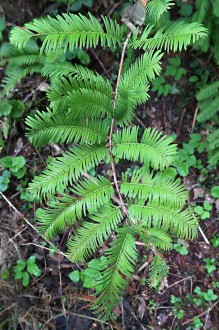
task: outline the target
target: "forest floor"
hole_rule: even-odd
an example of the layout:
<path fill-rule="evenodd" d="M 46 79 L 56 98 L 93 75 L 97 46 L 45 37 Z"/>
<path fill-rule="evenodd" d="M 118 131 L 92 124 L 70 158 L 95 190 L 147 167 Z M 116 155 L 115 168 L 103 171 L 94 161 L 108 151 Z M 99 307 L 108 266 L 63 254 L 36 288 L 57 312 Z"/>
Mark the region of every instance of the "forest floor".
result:
<path fill-rule="evenodd" d="M 204 237 L 200 232 L 196 241 L 180 242 L 188 250 L 188 254 L 183 255 L 174 250 L 164 253 L 171 271 L 157 290 L 149 288 L 145 280 L 148 272 L 148 263 L 140 263 L 146 253 L 143 246 L 139 246 L 140 257 L 138 261 L 136 275 L 131 282 L 123 299 L 114 311 L 114 320 L 109 323 L 102 322 L 95 317 L 87 307 L 89 305 L 90 289 L 84 289 L 81 282 L 73 283 L 69 278 L 68 273 L 77 268 L 57 252 L 51 253 L 43 246 L 43 239 L 38 236 L 32 225 L 37 204 L 21 201 L 20 192 L 16 189 L 20 182 L 15 180 L 4 194 L 5 199 L 0 199 L 0 265 L 1 273 L 13 267 L 18 259 L 26 259 L 32 255 L 36 256 L 37 262 L 42 271 L 42 275 L 34 279 L 27 288 L 23 287 L 19 281 L 15 281 L 11 275 L 8 279 L 0 279 L 0 329 L 22 329 L 26 330 L 49 329 L 66 330 L 74 329 L 78 330 L 95 329 L 151 329 L 155 330 L 172 329 L 210 329 L 214 330 L 219 329 L 219 274 L 217 270 L 208 273 L 204 259 L 215 259 L 215 265 L 219 261 L 218 254 L 219 249 L 206 242 L 219 232 L 219 221 L 215 219 L 218 208 L 218 200 L 211 211 L 210 219 L 200 221 L 200 226 L 204 233 Z M 179 145 L 188 140 L 191 132 L 194 128 L 194 124 L 196 104 L 195 97 L 191 96 L 182 108 L 182 97 L 188 93 L 186 82 L 182 80 L 180 88 L 183 93 L 156 98 L 156 94 L 152 93 L 150 100 L 137 110 L 137 123 L 144 127 L 155 127 L 167 134 L 176 133 Z M 24 115 L 15 125 L 9 136 L 1 156 L 10 155 L 21 155 L 25 157 L 27 166 L 33 173 L 43 168 L 48 155 L 59 155 L 59 149 L 52 147 L 46 147 L 36 150 L 25 137 Z M 9 29 L 13 24 L 22 25 L 26 22 L 54 10 L 63 8 L 55 3 L 48 4 L 44 1 L 18 0 L 2 0 L 0 4 L 0 16 L 4 15 Z M 190 192 L 189 202 L 201 203 L 205 200 L 213 203 L 209 192 L 211 187 L 210 176 L 215 177 L 216 173 L 212 170 L 204 181 L 200 181 L 200 170 L 192 168 L 188 176 L 184 178 L 184 184 Z M 17 88 L 13 97 L 23 100 L 28 108 L 33 108 L 38 100 L 45 98 L 45 92 L 39 86 L 47 82 L 37 75 L 23 79 Z M 88 52 L 91 59 L 90 68 L 95 69 L 101 65 L 99 72 L 103 69 L 111 75 L 114 60 L 108 52 L 97 49 Z M 94 15 L 105 15 L 119 10 L 121 2 L 105 0 L 94 4 L 91 11 Z M 180 55 L 183 66 L 189 70 L 189 62 L 194 58 L 194 54 L 190 50 Z M 64 250 L 68 233 L 57 238 L 55 242 L 59 247 L 61 251 Z M 214 300 L 204 299 L 200 292 L 208 292 L 212 289 L 217 298 Z M 38 108 L 45 109 L 47 104 L 42 101 Z M 207 164 L 206 155 L 202 155 L 202 163 Z M 4 76 L 4 69 L 0 71 L 0 79 Z M 7 30 L 3 41 L 7 40 Z M 199 60 L 205 63 L 205 57 Z M 206 135 L 203 128 L 201 134 Z M 197 317 L 201 323 L 199 328 Z M 197 197 L 202 193 L 202 199 Z M 200 287 L 200 291 L 194 289 Z"/>

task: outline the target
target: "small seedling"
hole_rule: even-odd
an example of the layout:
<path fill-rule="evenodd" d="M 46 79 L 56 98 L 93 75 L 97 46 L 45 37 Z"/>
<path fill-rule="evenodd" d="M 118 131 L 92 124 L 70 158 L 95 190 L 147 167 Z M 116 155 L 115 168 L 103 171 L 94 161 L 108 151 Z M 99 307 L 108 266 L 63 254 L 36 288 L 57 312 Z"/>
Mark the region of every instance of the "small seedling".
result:
<path fill-rule="evenodd" d="M 3 31 L 5 30 L 6 26 L 5 19 L 2 17 L 0 17 L 0 42 L 3 38 Z"/>
<path fill-rule="evenodd" d="M 25 174 L 26 173 L 25 158 L 22 156 L 13 157 L 9 156 L 7 156 L 0 159 L 0 170 L 3 169 L 0 176 L 0 191 L 3 192 L 7 190 L 9 186 L 10 182 L 11 176 L 15 176 L 17 179 L 21 179 Z"/>
<path fill-rule="evenodd" d="M 199 215 L 202 220 L 207 219 L 211 218 L 210 217 L 210 212 L 208 212 L 212 209 L 212 205 L 207 201 L 205 201 L 203 207 L 201 206 L 197 206 L 194 208 L 194 212 Z"/>
<path fill-rule="evenodd" d="M 174 244 L 173 249 L 178 252 L 182 255 L 187 255 L 188 253 L 188 248 L 187 250 L 186 246 L 179 244 Z"/>
<path fill-rule="evenodd" d="M 201 322 L 200 318 L 196 316 L 195 318 L 194 316 L 193 325 L 194 329 L 199 329 L 204 326 L 203 322 Z"/>
<path fill-rule="evenodd" d="M 217 282 L 213 281 L 212 283 L 212 287 L 216 289 L 219 289 L 219 282 Z"/>
<path fill-rule="evenodd" d="M 176 56 L 178 57 L 170 58 L 168 60 L 169 64 L 166 68 L 166 70 L 164 74 L 166 76 L 172 76 L 177 81 L 181 79 L 183 75 L 187 74 L 186 73 L 186 70 L 184 68 L 180 67 L 181 63 L 181 61 L 180 57 Z"/>
<path fill-rule="evenodd" d="M 194 294 L 195 292 L 197 295 L 197 297 L 195 297 L 191 300 L 198 306 L 202 306 L 201 305 L 209 302 L 214 301 L 218 299 L 218 295 L 215 294 L 213 290 L 210 289 L 206 292 L 201 291 L 200 287 L 197 286 L 194 290 Z"/>
<path fill-rule="evenodd" d="M 205 150 L 205 143 L 201 141 L 203 137 L 199 134 L 192 134 L 191 133 L 190 138 L 188 143 L 183 143 L 183 148 L 179 150 L 178 154 L 174 163 L 174 167 L 176 167 L 178 174 L 182 176 L 187 176 L 189 173 L 189 168 L 191 167 L 199 169 L 202 169 L 203 167 L 201 160 L 196 158 L 195 154 L 196 152 L 201 153 Z"/>
<path fill-rule="evenodd" d="M 184 310 L 180 308 L 182 306 L 183 302 L 182 298 L 176 297 L 175 295 L 171 295 L 171 298 L 170 303 L 174 306 L 173 308 L 173 312 L 175 316 L 178 320 L 182 319 L 184 316 Z"/>
<path fill-rule="evenodd" d="M 210 240 L 214 248 L 218 248 L 219 246 L 219 237 L 215 237 L 211 239 Z"/>
<path fill-rule="evenodd" d="M 205 258 L 204 260 L 205 264 L 204 268 L 207 270 L 208 274 L 209 274 L 216 270 L 216 268 L 215 264 L 216 260 L 213 258 L 209 259 L 211 258 Z"/>
<path fill-rule="evenodd" d="M 17 179 L 21 179 L 25 174 L 26 172 L 26 168 L 25 164 L 26 162 L 24 157 L 22 156 L 17 156 L 15 157 L 11 156 L 7 156 L 0 159 L 0 165 L 4 168 L 9 170 L 11 174 L 12 175 L 16 177 Z"/>
<path fill-rule="evenodd" d="M 167 96 L 170 92 L 172 89 L 172 85 L 168 84 L 163 76 L 159 76 L 153 80 L 153 88 L 151 89 L 153 92 L 157 92 L 159 98 L 160 95 Z"/>
<path fill-rule="evenodd" d="M 180 57 L 176 56 L 178 57 L 170 58 L 168 60 L 169 64 L 166 68 L 166 70 L 164 74 L 164 76 L 160 76 L 154 79 L 152 91 L 157 92 L 159 97 L 161 95 L 166 96 L 171 93 L 171 94 L 175 94 L 179 92 L 179 90 L 176 86 L 176 84 L 169 84 L 164 77 L 173 77 L 175 81 L 179 81 L 182 77 L 182 76 L 186 74 L 186 70 L 181 67 L 180 68 L 181 62 Z"/>
<path fill-rule="evenodd" d="M 10 176 L 11 176 L 10 172 L 6 170 L 4 170 L 1 175 L 0 178 L 0 191 L 3 192 L 7 190 L 9 185 L 10 180 Z"/>
<path fill-rule="evenodd" d="M 219 186 L 213 186 L 211 189 L 211 193 L 214 198 L 219 198 Z"/>
<path fill-rule="evenodd" d="M 75 283 L 79 282 L 81 280 L 83 283 L 83 287 L 86 288 L 92 288 L 99 287 L 97 284 L 97 282 L 100 278 L 100 269 L 101 271 L 104 267 L 104 265 L 103 263 L 105 258 L 103 257 L 99 258 L 101 259 L 92 259 L 88 264 L 88 266 L 84 271 L 80 272 L 77 270 L 73 271 L 70 273 L 69 274 L 69 278 Z"/>
<path fill-rule="evenodd" d="M 161 72 L 161 59 L 165 51 L 177 51 L 187 47 L 190 42 L 194 42 L 208 35 L 206 29 L 198 23 L 175 22 L 170 25 L 155 28 L 154 24 L 147 24 L 140 36 L 135 28 L 132 34 L 127 32 L 127 27 L 119 24 L 107 17 L 96 18 L 89 13 L 89 16 L 66 14 L 50 17 L 37 19 L 21 28 L 16 26 L 10 34 L 12 45 L 22 51 L 26 49 L 27 41 L 39 39 L 43 41 L 37 61 L 43 56 L 40 72 L 51 79 L 51 86 L 47 94 L 50 102 L 49 111 L 38 112 L 26 119 L 28 137 L 34 145 L 38 147 L 52 143 L 65 143 L 70 144 L 68 151 L 53 161 L 43 173 L 37 176 L 29 186 L 29 190 L 36 196 L 48 203 L 46 208 L 40 209 L 37 213 L 39 232 L 49 239 L 66 230 L 80 220 L 75 234 L 68 242 L 68 258 L 75 263 L 87 262 L 113 233 L 114 238 L 108 249 L 104 248 L 105 258 L 103 264 L 93 261 L 88 263 L 88 269 L 79 274 L 84 286 L 95 289 L 95 298 L 92 309 L 104 320 L 109 319 L 114 307 L 119 301 L 134 273 L 138 253 L 135 242 L 136 234 L 139 239 L 152 248 L 148 282 L 151 287 L 156 287 L 168 272 L 168 268 L 160 251 L 172 248 L 172 233 L 175 238 L 192 239 L 197 235 L 197 221 L 189 208 L 184 208 L 188 195 L 178 179 L 169 176 L 165 170 L 171 166 L 177 151 L 172 138 L 164 136 L 157 130 L 148 128 L 141 135 L 142 127 L 132 126 L 136 108 L 147 101 L 151 83 Z M 57 55 L 80 48 L 93 49 L 98 46 L 120 54 L 119 69 L 116 74 L 116 83 L 82 66 L 66 62 L 47 63 L 47 54 L 53 53 Z M 89 172 L 94 166 L 97 174 L 99 163 L 103 164 L 110 158 L 110 169 L 113 176 L 90 177 Z M 120 170 L 122 162 L 131 161 L 131 166 L 138 165 L 139 169 L 130 177 Z M 128 49 L 151 50 L 141 53 L 139 57 L 131 59 L 130 65 L 125 65 L 124 60 L 128 59 Z M 127 14 L 131 20 L 138 14 L 135 6 L 130 6 L 123 16 Z M 159 18 L 156 3 L 153 8 L 153 16 Z M 69 194 L 64 194 L 65 189 L 69 189 Z M 116 166 L 120 160 L 120 167 Z"/>
<path fill-rule="evenodd" d="M 41 275 L 41 271 L 39 267 L 37 266 L 36 261 L 36 257 L 34 256 L 30 256 L 26 261 L 22 259 L 17 261 L 17 265 L 13 268 L 14 272 L 14 278 L 15 280 L 22 279 L 22 284 L 24 287 L 28 287 L 30 280 L 30 275 L 34 275 L 32 276 L 38 277 Z"/>

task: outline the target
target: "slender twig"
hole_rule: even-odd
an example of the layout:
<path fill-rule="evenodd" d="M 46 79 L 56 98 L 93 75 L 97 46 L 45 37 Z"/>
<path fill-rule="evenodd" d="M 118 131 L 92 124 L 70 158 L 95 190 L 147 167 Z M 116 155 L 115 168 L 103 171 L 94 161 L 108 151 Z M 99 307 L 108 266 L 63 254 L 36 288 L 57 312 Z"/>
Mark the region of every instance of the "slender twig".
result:
<path fill-rule="evenodd" d="M 116 171 L 115 163 L 112 151 L 113 146 L 112 139 L 114 126 L 115 120 L 116 119 L 112 118 L 110 130 L 109 141 L 109 142 L 110 161 L 113 174 L 114 184 L 115 182 L 115 188 L 120 201 L 122 210 L 125 216 L 128 217 L 128 212 L 120 192 Z M 118 75 L 114 95 L 113 101 L 114 109 L 115 110 L 117 98 L 118 98 L 118 90 L 121 77 L 125 54 L 128 42 L 131 35 L 130 31 L 123 45 L 120 62 L 119 67 Z"/>
<path fill-rule="evenodd" d="M 147 129 L 147 128 L 140 118 L 136 116 L 136 119 L 141 126 L 145 129 Z"/>
<path fill-rule="evenodd" d="M 15 305 L 16 307 L 17 303 L 13 303 L 13 304 L 3 310 L 0 311 L 0 315 L 4 313 L 8 310 L 10 309 L 11 310 Z"/>
<path fill-rule="evenodd" d="M 69 315 L 74 315 L 74 316 L 83 318 L 95 321 L 96 322 L 102 323 L 103 324 L 110 325 L 109 323 L 101 320 L 97 318 L 92 317 L 87 315 L 76 313 L 69 311 L 68 312 Z M 57 314 L 51 319 L 55 319 L 61 316 L 63 316 L 63 313 L 59 314 Z M 52 309 L 55 310 L 59 311 L 59 309 L 55 308 Z"/>
<path fill-rule="evenodd" d="M 116 103 L 118 96 L 118 89 L 121 77 L 122 71 L 122 69 L 124 61 L 125 54 L 129 39 L 130 39 L 132 32 L 130 31 L 123 45 L 119 67 L 118 75 L 117 79 L 115 92 L 114 97 L 114 108 L 115 110 Z"/>
<path fill-rule="evenodd" d="M 193 130 L 195 125 L 198 112 L 199 108 L 198 110 L 198 107 L 196 107 L 193 120 L 191 130 L 190 132 L 191 134 Z"/>
<path fill-rule="evenodd" d="M 185 107 L 182 112 L 180 119 L 179 126 L 177 131 L 177 135 L 179 135 L 181 128 L 184 117 L 186 112 L 187 108 Z"/>
<path fill-rule="evenodd" d="M 167 287 L 167 289 L 160 294 L 162 295 L 170 288 L 181 282 L 185 281 L 189 279 L 190 279 L 191 281 L 192 277 L 196 277 L 194 276 L 189 276 L 187 277 L 175 282 Z"/>
<path fill-rule="evenodd" d="M 3 198 L 14 211 L 22 218 L 23 218 L 23 219 L 34 231 L 35 232 L 38 234 L 39 234 L 36 229 L 22 213 L 14 206 L 2 192 L 0 192 L 0 194 Z M 40 237 L 50 245 L 52 245 L 52 243 L 44 237 L 42 236 Z M 59 253 L 63 255 L 65 257 L 69 259 L 63 252 L 59 251 Z M 42 248 L 44 247 L 38 246 Z M 31 244 L 33 244 L 32 242 Z"/>
<path fill-rule="evenodd" d="M 146 261 L 137 269 L 136 273 L 138 274 L 145 268 L 150 264 L 148 263 L 150 262 Z"/>
<path fill-rule="evenodd" d="M 209 240 L 208 240 L 200 226 L 198 226 L 199 231 L 201 234 L 204 240 L 207 244 L 210 244 Z"/>
<path fill-rule="evenodd" d="M 197 317 L 200 317 L 210 312 L 219 302 L 219 300 L 218 300 L 206 310 L 203 312 L 197 315 Z M 185 325 L 193 321 L 194 319 L 194 317 L 188 320 L 181 324 L 184 325 Z"/>
<path fill-rule="evenodd" d="M 123 0 L 120 0 L 119 2 L 114 5 L 112 9 L 111 9 L 107 15 L 109 17 L 112 15 L 116 8 L 120 6 L 122 4 Z"/>
<path fill-rule="evenodd" d="M 110 77 L 110 76 L 103 63 L 97 55 L 95 51 L 92 49 L 90 49 L 91 52 L 94 56 L 100 65 L 104 72 L 108 77 L 109 79 Z"/>

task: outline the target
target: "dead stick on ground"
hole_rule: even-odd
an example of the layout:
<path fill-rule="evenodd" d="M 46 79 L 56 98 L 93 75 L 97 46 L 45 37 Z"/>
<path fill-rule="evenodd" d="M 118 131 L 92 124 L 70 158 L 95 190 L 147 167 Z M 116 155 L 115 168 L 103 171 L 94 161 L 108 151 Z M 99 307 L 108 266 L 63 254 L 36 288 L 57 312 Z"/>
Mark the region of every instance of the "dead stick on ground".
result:
<path fill-rule="evenodd" d="M 202 236 L 204 240 L 207 244 L 210 244 L 209 240 L 208 240 L 200 226 L 198 228 L 200 233 L 201 233 Z"/>
<path fill-rule="evenodd" d="M 191 133 L 190 131 L 191 134 L 193 130 L 195 125 L 198 112 L 199 108 L 198 110 L 198 107 L 196 107 L 193 120 L 191 129 Z"/>
<path fill-rule="evenodd" d="M 14 211 L 23 218 L 26 223 L 39 235 L 37 231 L 34 226 L 30 223 L 28 219 L 26 219 L 24 215 L 14 206 L 2 192 L 0 192 L 0 194 L 3 198 Z M 48 240 L 42 236 L 40 237 L 50 245 L 52 245 L 52 243 Z M 63 255 L 65 257 L 69 259 L 63 252 L 59 251 L 59 253 Z"/>
<path fill-rule="evenodd" d="M 217 300 L 214 304 L 205 311 L 197 315 L 197 317 L 200 317 L 210 312 L 219 302 L 219 300 Z M 181 324 L 184 325 L 185 325 L 193 321 L 194 319 L 194 317 L 188 320 Z"/>
<path fill-rule="evenodd" d="M 170 288 L 183 281 L 185 281 L 189 279 L 190 279 L 191 281 L 192 277 L 196 277 L 194 276 L 189 276 L 187 277 L 182 279 L 176 282 L 175 282 L 167 287 L 167 289 L 161 293 L 160 294 L 162 295 Z"/>
<path fill-rule="evenodd" d="M 177 135 L 179 135 L 181 128 L 184 117 L 187 109 L 185 108 L 184 108 L 181 115 L 179 125 L 177 132 Z"/>

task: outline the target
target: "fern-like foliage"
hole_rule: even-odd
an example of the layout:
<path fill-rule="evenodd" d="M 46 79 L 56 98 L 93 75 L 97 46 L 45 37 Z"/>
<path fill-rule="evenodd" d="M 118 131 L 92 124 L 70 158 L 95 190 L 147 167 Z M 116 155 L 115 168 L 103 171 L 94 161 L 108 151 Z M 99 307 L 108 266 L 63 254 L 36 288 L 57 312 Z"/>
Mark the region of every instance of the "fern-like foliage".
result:
<path fill-rule="evenodd" d="M 67 187 L 68 183 L 72 184 L 76 180 L 82 175 L 83 171 L 88 171 L 108 156 L 108 151 L 106 147 L 102 145 L 85 146 L 79 145 L 72 148 L 66 153 L 48 165 L 48 168 L 40 175 L 35 177 L 34 181 L 30 185 L 30 191 L 36 196 L 40 197 L 47 198 L 55 194 L 55 192 L 61 192 Z"/>
<path fill-rule="evenodd" d="M 114 115 L 118 122 L 126 125 L 130 124 L 133 119 L 134 115 L 134 110 L 136 106 L 141 104 L 145 102 L 148 98 L 147 90 L 149 86 L 149 82 L 153 80 L 155 76 L 160 74 L 161 69 L 160 62 L 162 55 L 159 51 L 155 53 L 151 52 L 145 54 L 138 58 L 130 68 L 126 70 L 122 76 L 119 87 L 119 95 L 117 99 Z"/>
<path fill-rule="evenodd" d="M 39 52 L 39 48 L 35 42 L 29 42 L 24 49 L 20 50 L 14 46 L 8 43 L 3 44 L 0 50 L 0 63 L 7 63 L 7 67 L 5 72 L 5 76 L 1 84 L 3 88 L 6 95 L 8 95 L 11 89 L 12 89 L 19 83 L 21 79 L 30 74 L 40 73 L 44 64 L 46 60 L 46 56 L 42 55 L 40 56 Z"/>
<path fill-rule="evenodd" d="M 199 91 L 197 92 L 196 97 L 199 103 L 199 112 L 197 116 L 197 120 L 202 123 L 208 120 L 213 120 L 215 117 L 215 122 L 219 121 L 218 120 L 219 106 L 219 80 L 205 86 Z M 218 139 L 219 129 L 215 129 L 213 132 L 209 134 L 207 141 L 208 158 L 210 165 L 216 165 L 219 161 L 219 146 Z"/>
<path fill-rule="evenodd" d="M 82 15 L 63 14 L 54 18 L 37 19 L 21 28 L 17 27 L 11 32 L 11 41 L 21 53 L 31 39 L 38 39 L 41 46 L 39 54 L 47 58 L 42 68 L 42 75 L 52 80 L 47 94 L 50 104 L 47 111 L 39 112 L 27 118 L 26 123 L 28 127 L 27 136 L 34 145 L 39 146 L 49 143 L 71 143 L 69 149 L 61 156 L 53 160 L 42 173 L 37 175 L 28 189 L 41 200 L 47 200 L 47 207 L 37 210 L 38 228 L 39 232 L 49 239 L 73 226 L 75 234 L 69 239 L 67 255 L 74 262 L 83 262 L 92 256 L 111 237 L 115 238 L 106 252 L 94 294 L 96 298 L 93 308 L 105 319 L 109 317 L 113 308 L 131 279 L 138 256 L 134 238 L 140 239 L 151 252 L 152 258 L 149 265 L 148 282 L 154 288 L 167 273 L 168 268 L 159 251 L 171 249 L 172 237 L 193 238 L 197 235 L 197 222 L 190 209 L 186 207 L 187 194 L 179 179 L 174 179 L 166 170 L 172 163 L 177 152 L 173 139 L 164 135 L 155 129 L 148 128 L 142 133 L 140 128 L 132 125 L 135 108 L 147 100 L 150 83 L 161 71 L 162 50 L 180 50 L 191 42 L 206 36 L 206 30 L 198 23 L 187 24 L 182 22 L 172 23 L 157 30 L 154 25 L 148 24 L 140 37 L 135 30 L 132 37 L 126 40 L 129 48 L 128 52 L 133 54 L 135 47 L 147 50 L 136 59 L 128 60 L 124 67 L 120 66 L 121 72 L 114 90 L 114 83 L 86 68 L 66 61 L 62 62 L 57 58 L 51 62 L 51 52 L 64 55 L 67 49 L 71 51 L 76 48 L 100 46 L 114 48 L 122 47 L 127 29 L 109 18 L 103 17 L 101 22 L 89 14 L 88 18 Z M 119 162 L 125 160 L 138 163 L 139 168 L 130 179 L 126 174 L 121 174 L 121 182 L 117 177 L 115 158 Z M 149 2 L 148 14 L 157 18 L 173 4 L 170 0 L 153 0 Z M 104 162 L 112 167 L 113 176 L 99 176 L 93 177 L 88 172 Z M 28 63 L 32 64 L 33 57 Z"/>
<path fill-rule="evenodd" d="M 134 270 L 134 266 L 137 258 L 137 254 L 134 237 L 129 233 L 124 230 L 120 229 L 119 233 L 116 240 L 112 243 L 111 247 L 107 250 L 106 255 L 106 260 L 104 266 L 107 268 L 102 272 L 102 276 L 98 283 L 97 298 L 94 303 L 94 307 L 95 311 L 101 313 L 103 319 L 108 319 L 110 315 L 109 313 L 115 305 L 120 299 L 122 292 L 127 285 L 127 280 L 131 280 L 130 279 Z M 108 307 L 103 309 L 103 306 L 107 306 Z"/>
<path fill-rule="evenodd" d="M 196 6 L 196 10 L 193 16 L 193 21 L 202 23 L 206 28 L 208 28 L 209 33 L 207 37 L 207 38 L 201 40 L 195 44 L 196 48 L 197 48 L 202 51 L 206 52 L 210 49 L 211 43 L 213 43 L 213 47 L 214 55 L 216 62 L 219 66 L 219 43 L 218 39 L 219 25 L 219 4 L 218 0 L 210 0 L 212 1 L 204 0 L 196 0 L 195 4 Z"/>
<path fill-rule="evenodd" d="M 194 22 L 195 23 L 188 23 L 181 21 L 179 22 L 171 23 L 167 23 L 164 27 L 160 28 L 153 36 L 150 36 L 150 33 L 153 27 L 154 26 L 148 26 L 142 34 L 140 38 L 132 42 L 130 42 L 129 46 L 135 48 L 139 48 L 152 50 L 157 49 L 163 49 L 166 51 L 175 51 L 179 50 L 186 49 L 188 45 L 202 38 L 207 36 L 207 29 L 198 23 Z"/>
<path fill-rule="evenodd" d="M 94 252 L 98 249 L 109 236 L 118 226 L 123 217 L 120 206 L 107 205 L 101 208 L 96 212 L 89 216 L 89 220 L 93 221 L 84 221 L 81 227 L 79 227 L 75 236 L 68 244 L 69 250 L 69 257 L 72 261 L 76 262 L 80 262 L 85 260 L 92 256 Z"/>
<path fill-rule="evenodd" d="M 36 19 L 33 22 L 25 24 L 24 28 L 20 28 L 18 27 L 13 30 L 11 34 L 11 42 L 19 48 L 21 48 L 32 38 L 45 38 L 41 48 L 41 52 L 55 51 L 62 48 L 64 53 L 65 53 L 68 48 L 72 52 L 75 48 L 88 47 L 95 47 L 100 44 L 103 47 L 120 46 L 123 38 L 123 27 L 122 27 L 111 19 L 103 16 L 104 29 L 100 22 L 93 16 L 89 13 L 89 19 L 82 15 L 68 14 L 63 14 L 62 16 L 58 15 L 56 18 L 48 17 L 44 20 Z"/>
<path fill-rule="evenodd" d="M 213 129 L 212 130 L 207 138 L 208 156 L 208 160 L 211 165 L 217 165 L 219 162 L 219 129 L 217 128 Z"/>
<path fill-rule="evenodd" d="M 106 141 L 107 137 L 108 129 L 107 124 L 100 120 L 91 120 L 89 121 L 85 119 L 77 120 L 71 118 L 73 117 L 67 117 L 61 114 L 59 115 L 52 115 L 51 112 L 43 113 L 38 112 L 34 117 L 27 117 L 26 124 L 30 127 L 30 131 L 27 135 L 32 143 L 36 146 L 41 146 L 46 144 L 57 143 L 69 143 L 73 141 L 76 143 L 80 142 L 89 144 L 102 143 Z"/>
<path fill-rule="evenodd" d="M 150 270 L 149 283 L 151 287 L 155 287 L 156 288 L 158 284 L 168 273 L 169 268 L 168 267 L 163 257 L 159 253 L 155 253 L 155 254 L 152 260 Z"/>
<path fill-rule="evenodd" d="M 162 14 L 167 11 L 174 5 L 174 1 L 170 0 L 151 0 L 148 4 L 146 9 L 147 15 L 148 16 L 153 19 L 153 20 L 158 21 Z"/>
<path fill-rule="evenodd" d="M 42 225 L 39 230 L 41 232 L 48 238 L 52 238 L 60 231 L 61 231 L 72 224 L 77 220 L 75 219 L 80 219 L 88 213 L 92 213 L 109 201 L 110 198 L 113 194 L 113 188 L 111 184 L 107 179 L 103 177 L 93 178 L 92 181 L 85 179 L 79 184 L 76 184 L 71 191 L 77 198 L 68 196 L 64 196 L 61 201 L 54 202 L 50 202 L 47 209 L 42 209 L 38 210 L 38 214 L 39 220 L 43 218 Z"/>
<path fill-rule="evenodd" d="M 77 65 L 69 69 L 69 74 L 62 74 L 71 76 L 67 78 L 65 77 L 55 80 L 54 84 L 47 94 L 50 101 L 50 106 L 54 112 L 58 111 L 63 113 L 66 112 L 74 118 L 85 118 L 86 115 L 93 117 L 104 116 L 106 113 L 110 118 L 113 112 L 112 95 L 113 91 L 109 81 L 94 73 L 90 70 L 81 66 Z M 47 75 L 51 76 L 52 66 L 45 66 Z M 58 72 L 57 65 L 55 71 L 57 79 L 60 76 L 61 65 Z"/>
<path fill-rule="evenodd" d="M 173 157 L 176 153 L 176 145 L 170 143 L 173 141 L 171 137 L 161 137 L 162 133 L 160 133 L 156 130 L 151 130 L 150 128 L 145 130 L 140 142 L 138 142 L 138 127 L 133 127 L 132 129 L 126 128 L 114 135 L 114 141 L 113 154 L 120 158 L 127 159 L 132 161 L 136 161 L 140 160 L 144 165 L 149 166 L 157 170 L 159 168 L 162 170 L 170 165 L 173 160 Z"/>
<path fill-rule="evenodd" d="M 171 178 L 165 175 L 166 174 L 161 172 L 154 175 L 151 173 L 146 172 L 142 172 L 136 171 L 132 176 L 130 180 L 126 174 L 123 175 L 121 186 L 121 192 L 126 196 L 130 198 L 139 198 L 145 200 L 153 201 L 163 205 L 167 204 L 174 207 L 178 205 L 183 206 L 188 198 L 188 192 L 186 192 L 183 185 L 180 185 L 180 180 L 178 179 Z"/>

